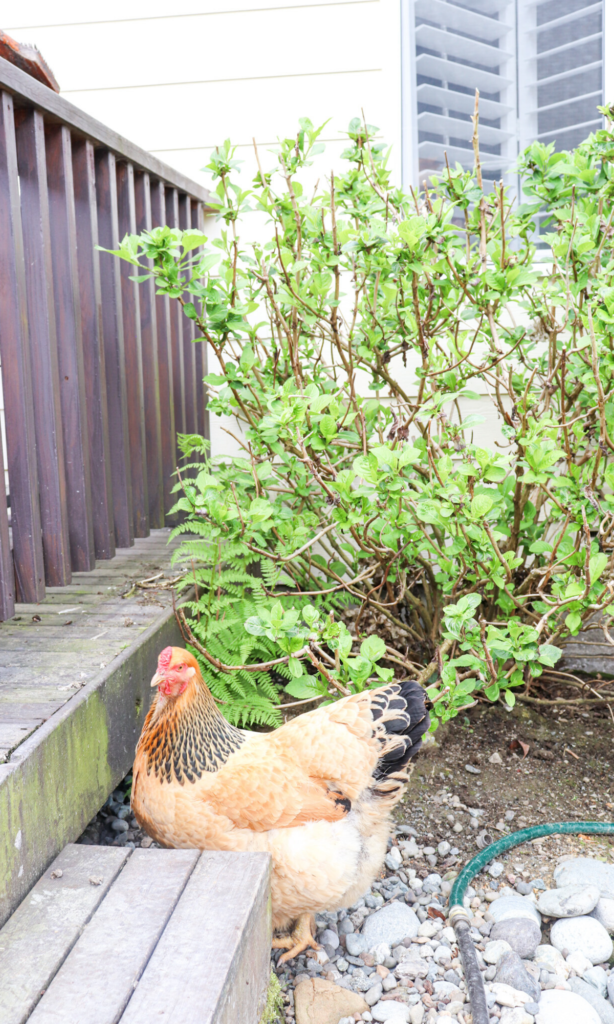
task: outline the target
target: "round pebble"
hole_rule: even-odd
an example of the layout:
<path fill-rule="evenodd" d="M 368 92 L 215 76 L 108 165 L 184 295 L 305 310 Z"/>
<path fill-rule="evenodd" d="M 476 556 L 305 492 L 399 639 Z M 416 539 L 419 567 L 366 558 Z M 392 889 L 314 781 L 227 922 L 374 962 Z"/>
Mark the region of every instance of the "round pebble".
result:
<path fill-rule="evenodd" d="M 575 993 L 553 989 L 543 992 L 539 1005 L 539 1010 L 536 1016 L 536 1024 L 601 1024 L 601 1020 L 596 1010 L 584 999 Z"/>
<path fill-rule="evenodd" d="M 490 964 L 496 964 L 501 957 L 506 953 L 512 951 L 512 948 L 508 942 L 504 940 L 495 940 L 488 943 L 484 950 L 483 957 L 486 962 Z"/>
<path fill-rule="evenodd" d="M 413 910 L 405 904 L 400 902 L 393 902 L 367 917 L 363 925 L 363 937 L 366 943 L 366 949 L 370 949 L 382 942 L 386 942 L 391 947 L 400 942 L 405 938 L 414 938 L 418 933 L 420 925 L 419 919 Z"/>
<path fill-rule="evenodd" d="M 605 927 L 609 934 L 614 934 L 614 899 L 601 897 L 591 914 L 598 921 Z"/>
<path fill-rule="evenodd" d="M 490 912 L 496 923 L 508 919 L 526 918 L 533 920 L 539 927 L 541 924 L 541 916 L 536 908 L 530 900 L 515 894 L 502 896 L 491 904 Z"/>
<path fill-rule="evenodd" d="M 594 964 L 604 963 L 611 957 L 614 948 L 611 938 L 605 929 L 598 921 L 591 917 L 583 916 L 557 920 L 551 929 L 551 943 L 556 949 L 570 953 L 581 951 Z"/>

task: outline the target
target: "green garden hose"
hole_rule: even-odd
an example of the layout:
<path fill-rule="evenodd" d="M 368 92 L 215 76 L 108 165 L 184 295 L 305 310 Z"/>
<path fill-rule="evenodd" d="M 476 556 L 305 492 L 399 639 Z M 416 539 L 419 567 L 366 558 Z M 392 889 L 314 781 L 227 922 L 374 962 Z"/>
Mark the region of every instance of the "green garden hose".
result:
<path fill-rule="evenodd" d="M 538 838 L 555 834 L 614 834 L 614 823 L 584 822 L 564 822 L 553 824 L 547 824 L 526 828 L 506 836 L 482 850 L 464 867 L 457 877 L 451 891 L 449 901 L 449 919 L 454 929 L 460 951 L 471 1008 L 473 1024 L 489 1024 L 489 1016 L 483 979 L 478 963 L 476 950 L 470 935 L 470 919 L 463 902 L 467 888 L 472 880 L 489 862 L 511 849 L 524 843 Z"/>

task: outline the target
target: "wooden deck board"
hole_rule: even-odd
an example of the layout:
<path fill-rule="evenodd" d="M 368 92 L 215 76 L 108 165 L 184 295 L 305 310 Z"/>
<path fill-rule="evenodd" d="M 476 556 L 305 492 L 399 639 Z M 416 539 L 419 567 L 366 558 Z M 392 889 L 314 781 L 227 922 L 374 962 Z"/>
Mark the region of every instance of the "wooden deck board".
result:
<path fill-rule="evenodd" d="M 25 739 L 141 635 L 171 603 L 170 591 L 139 591 L 124 599 L 121 595 L 129 592 L 135 582 L 163 572 L 167 580 L 178 574 L 170 563 L 174 544 L 168 545 L 169 529 L 153 531 L 149 537 L 137 539 L 131 548 L 118 549 L 114 559 L 98 562 L 93 570 L 73 574 L 72 583 L 67 587 L 47 589 L 45 599 L 39 604 L 16 604 L 14 617 L 0 624 L 0 762 L 5 761 Z M 28 709 L 28 703 L 37 708 L 36 713 Z"/>
<path fill-rule="evenodd" d="M 271 916 L 270 901 L 270 859 L 267 854 L 155 849 L 131 851 L 125 848 L 70 845 L 63 850 L 0 931 L 0 1021 L 4 1024 L 147 1024 L 258 1024 L 265 1003 L 270 971 Z"/>

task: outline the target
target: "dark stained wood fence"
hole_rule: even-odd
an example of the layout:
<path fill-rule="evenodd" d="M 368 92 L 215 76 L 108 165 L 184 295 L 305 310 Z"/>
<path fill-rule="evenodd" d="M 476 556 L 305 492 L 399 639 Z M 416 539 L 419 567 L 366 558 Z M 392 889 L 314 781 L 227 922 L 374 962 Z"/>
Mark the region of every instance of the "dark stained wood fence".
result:
<path fill-rule="evenodd" d="M 0 360 L 3 386 L 7 467 L 0 444 L 0 621 L 12 617 L 16 600 L 35 604 L 44 597 L 45 587 L 69 585 L 72 572 L 92 570 L 96 558 L 107 559 L 166 522 L 177 457 L 176 432 L 209 434 L 205 391 L 206 349 L 194 339 L 193 324 L 183 317 L 179 305 L 155 294 L 152 281 L 140 286 L 129 279 L 134 268 L 96 250 L 96 245 L 115 249 L 123 235 L 159 225 L 202 228 L 207 191 L 126 140 L 4 60 L 0 59 Z M 7 468 L 8 495 L 4 483 Z"/>

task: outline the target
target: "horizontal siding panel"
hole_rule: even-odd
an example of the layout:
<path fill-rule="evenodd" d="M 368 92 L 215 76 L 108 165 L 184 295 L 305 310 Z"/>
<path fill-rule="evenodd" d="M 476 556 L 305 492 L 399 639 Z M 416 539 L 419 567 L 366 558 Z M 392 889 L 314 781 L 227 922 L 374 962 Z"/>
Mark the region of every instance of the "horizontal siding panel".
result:
<path fill-rule="evenodd" d="M 62 26 L 77 24 L 96 24 L 109 21 L 143 21 L 153 19 L 168 20 L 196 15 L 206 18 L 245 12 L 272 9 L 276 10 L 339 6 L 354 6 L 373 3 L 379 0 L 298 0 L 182 0 L 173 4 L 173 11 L 170 15 L 167 0 L 150 0 L 146 8 L 146 14 L 133 14 L 124 0 L 111 0 L 105 4 L 103 10 L 98 6 L 85 4 L 80 0 L 57 0 L 51 9 L 47 0 L 24 0 L 14 12 L 14 26 L 4 26 L 7 32 L 33 27 Z"/>
<path fill-rule="evenodd" d="M 273 69 L 276 75 L 350 70 L 373 66 L 380 58 L 375 52 L 372 21 L 378 4 L 359 4 L 352 7 L 332 6 L 178 19 L 138 21 L 25 30 L 20 33 L 20 40 L 36 43 L 58 77 L 63 95 L 80 104 L 73 96 L 74 90 L 104 89 L 155 84 L 259 76 Z M 146 61 L 133 59 L 135 54 L 163 54 L 163 58 Z"/>

